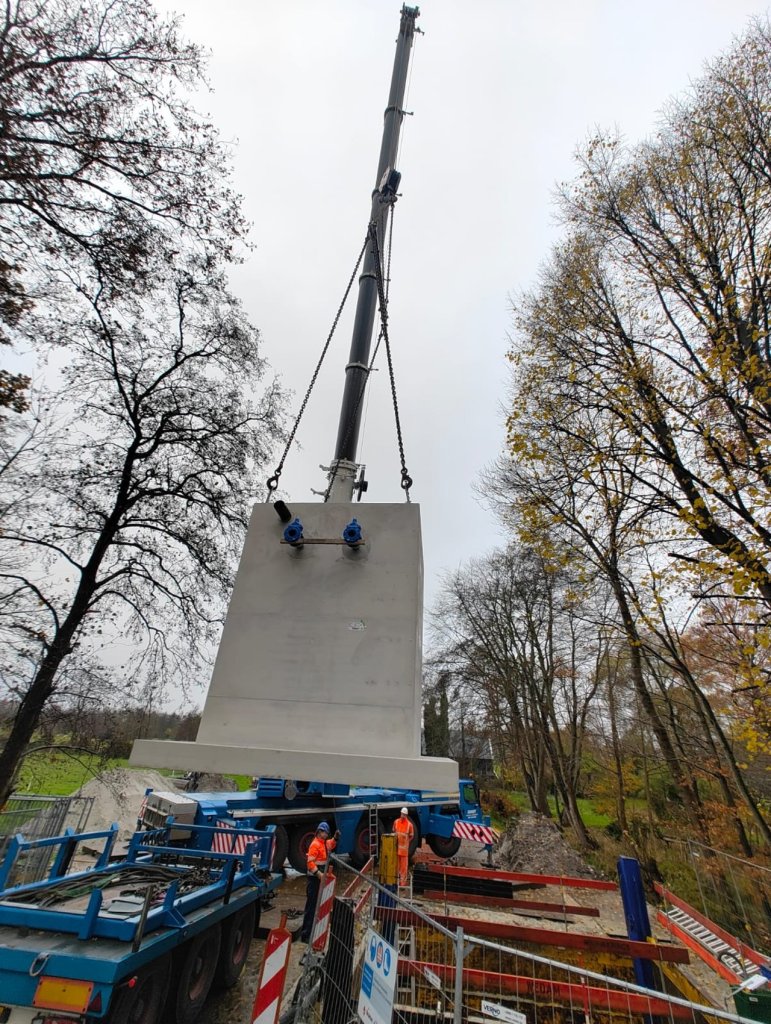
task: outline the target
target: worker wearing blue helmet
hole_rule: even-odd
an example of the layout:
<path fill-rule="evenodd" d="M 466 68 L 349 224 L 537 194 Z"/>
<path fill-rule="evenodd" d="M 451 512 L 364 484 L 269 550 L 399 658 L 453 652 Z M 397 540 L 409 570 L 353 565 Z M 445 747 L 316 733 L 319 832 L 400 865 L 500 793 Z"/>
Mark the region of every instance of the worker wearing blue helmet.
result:
<path fill-rule="evenodd" d="M 314 837 L 309 846 L 307 854 L 307 862 L 308 872 L 306 886 L 306 902 L 300 936 L 301 941 L 310 942 L 316 906 L 320 885 L 321 876 L 326 870 L 329 853 L 335 849 L 340 834 L 337 830 L 330 839 L 331 830 L 329 824 L 325 821 L 321 821 L 318 826 Z"/>

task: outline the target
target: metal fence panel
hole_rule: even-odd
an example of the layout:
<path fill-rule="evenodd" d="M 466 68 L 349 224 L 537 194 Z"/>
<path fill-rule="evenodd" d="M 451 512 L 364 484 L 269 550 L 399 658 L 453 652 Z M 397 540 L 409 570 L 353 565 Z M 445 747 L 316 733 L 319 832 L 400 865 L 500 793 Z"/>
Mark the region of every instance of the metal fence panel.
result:
<path fill-rule="evenodd" d="M 330 887 L 330 873 L 335 875 L 333 899 L 319 898 L 314 935 L 304 959 L 303 973 L 282 1019 L 283 1024 L 386 1024 L 484 1024 L 497 1020 L 512 1024 L 648 1024 L 652 1021 L 693 1024 L 720 1024 L 741 1021 L 741 1017 L 716 1007 L 707 1007 L 635 984 L 631 961 L 624 965 L 583 957 L 578 949 L 564 962 L 536 954 L 514 941 L 490 941 L 475 934 L 475 923 L 467 919 L 467 931 L 447 920 L 448 928 L 430 915 L 442 916 L 442 908 L 428 900 L 414 900 L 410 888 L 382 887 L 374 876 L 372 864 L 360 873 L 334 856 L 324 886 Z M 359 1012 L 359 992 L 367 986 L 365 968 L 373 933 L 396 950 L 393 1010 L 374 1016 Z"/>
<path fill-rule="evenodd" d="M 40 839 L 53 837 L 62 834 L 67 827 L 79 832 L 85 829 L 94 801 L 94 797 L 74 796 L 52 796 L 23 794 L 13 794 L 0 813 L 0 859 L 4 856 L 11 838 L 19 832 L 29 839 Z M 51 847 L 26 851 L 19 856 L 10 884 L 15 885 L 31 883 L 45 877 L 55 851 Z"/>

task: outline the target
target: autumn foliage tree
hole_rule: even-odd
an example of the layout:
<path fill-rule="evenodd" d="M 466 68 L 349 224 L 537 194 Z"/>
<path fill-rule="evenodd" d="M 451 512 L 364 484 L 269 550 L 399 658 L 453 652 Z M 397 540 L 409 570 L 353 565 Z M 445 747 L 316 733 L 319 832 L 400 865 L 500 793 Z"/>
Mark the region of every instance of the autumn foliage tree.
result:
<path fill-rule="evenodd" d="M 636 688 L 663 754 L 696 820 L 703 819 L 688 762 L 689 750 L 656 661 L 666 659 L 695 698 L 693 709 L 715 743 L 716 757 L 726 759 L 730 745 L 717 719 L 711 722 L 694 676 L 672 656 L 680 641 L 664 655 L 661 615 L 720 618 L 725 598 L 735 599 L 732 621 L 743 623 L 743 692 L 760 706 L 771 702 L 771 688 L 763 654 L 771 642 L 771 417 L 771 30 L 760 21 L 724 56 L 713 62 L 688 96 L 666 108 L 656 137 L 631 148 L 612 135 L 598 135 L 581 150 L 579 178 L 562 190 L 561 207 L 566 233 L 543 270 L 539 286 L 518 300 L 515 307 L 514 392 L 509 425 L 510 462 L 502 469 L 514 519 L 523 539 L 549 548 L 568 537 L 576 563 L 604 574 L 616 594 L 633 667 L 643 651 L 650 664 L 635 669 Z M 735 766 L 724 767 L 723 782 L 737 785 Z M 762 715 L 753 742 L 764 744 Z"/>

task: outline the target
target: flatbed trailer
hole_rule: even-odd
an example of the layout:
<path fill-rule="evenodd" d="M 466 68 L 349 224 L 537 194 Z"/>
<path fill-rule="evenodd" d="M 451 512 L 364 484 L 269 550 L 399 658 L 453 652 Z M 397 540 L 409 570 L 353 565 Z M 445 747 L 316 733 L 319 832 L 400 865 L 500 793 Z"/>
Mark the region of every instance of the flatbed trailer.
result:
<path fill-rule="evenodd" d="M 270 871 L 275 838 L 272 830 L 197 826 L 189 830 L 188 841 L 199 845 L 180 845 L 178 827 L 134 833 L 124 857 L 113 860 L 118 828 L 28 842 L 18 835 L 12 841 L 0 871 L 0 1024 L 69 1024 L 104 1021 L 110 1024 L 155 1024 L 162 1019 L 187 1024 L 195 1021 L 212 986 L 231 987 L 239 979 L 260 915 L 261 905 L 282 882 L 282 877 Z M 52 862 L 47 879 L 27 885 L 10 885 L 17 859 L 43 846 L 51 846 Z M 95 863 L 84 871 L 70 871 L 75 853 L 84 844 L 103 844 Z"/>

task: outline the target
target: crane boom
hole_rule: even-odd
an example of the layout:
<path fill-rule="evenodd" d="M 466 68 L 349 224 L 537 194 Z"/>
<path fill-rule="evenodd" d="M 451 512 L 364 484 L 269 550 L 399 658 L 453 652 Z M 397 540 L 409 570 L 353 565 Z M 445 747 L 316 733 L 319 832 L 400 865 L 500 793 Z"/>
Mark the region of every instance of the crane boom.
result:
<path fill-rule="evenodd" d="M 374 226 L 377 244 L 373 238 L 367 246 L 362 271 L 359 278 L 357 302 L 349 358 L 345 371 L 345 381 L 334 458 L 330 468 L 330 501 L 351 501 L 356 487 L 358 439 L 364 403 L 363 398 L 369 372 L 368 368 L 378 293 L 377 276 L 377 262 L 383 251 L 388 211 L 395 200 L 400 178 L 395 166 L 404 111 L 403 106 L 411 52 L 419 8 L 404 5 L 402 10 L 388 102 L 384 115 L 384 125 L 375 186 L 373 190 L 369 224 Z"/>

